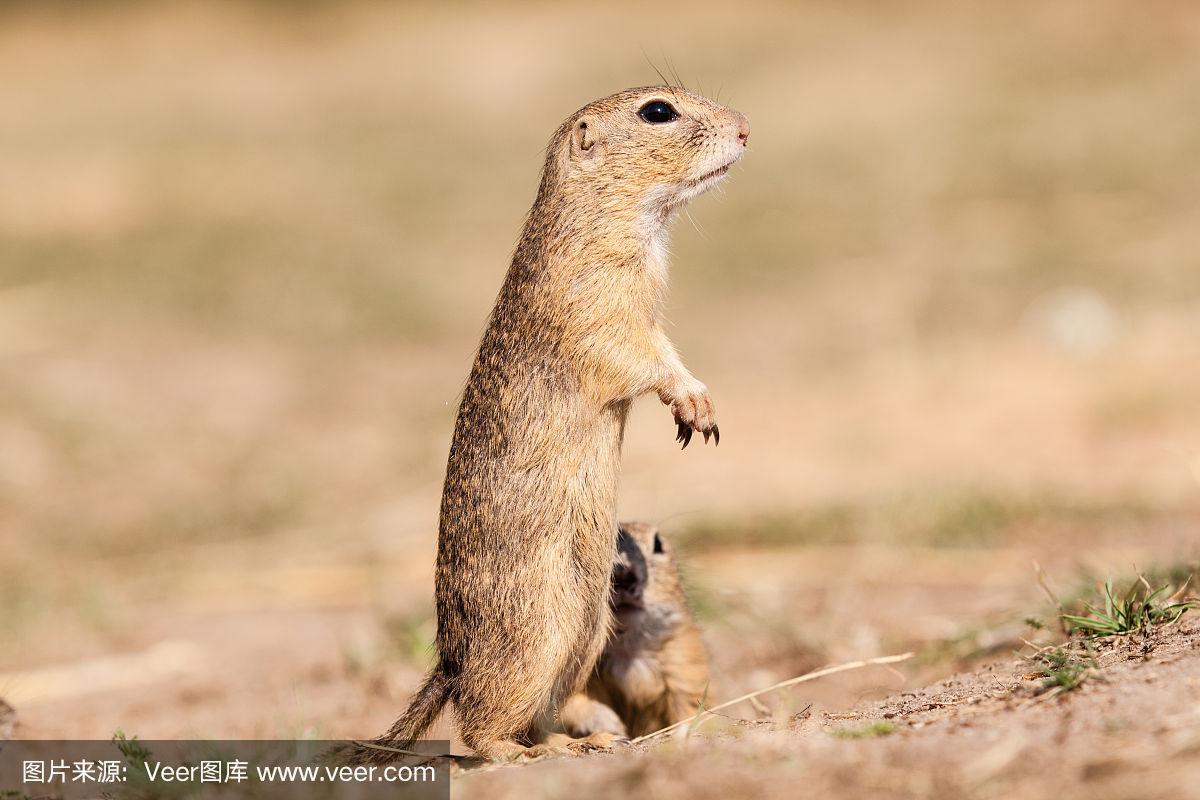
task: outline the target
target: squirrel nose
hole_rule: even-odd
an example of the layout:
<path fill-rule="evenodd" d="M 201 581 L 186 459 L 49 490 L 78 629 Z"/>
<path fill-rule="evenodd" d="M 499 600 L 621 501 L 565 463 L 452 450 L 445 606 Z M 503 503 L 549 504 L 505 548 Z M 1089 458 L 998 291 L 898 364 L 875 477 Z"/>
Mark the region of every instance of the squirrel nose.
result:
<path fill-rule="evenodd" d="M 739 139 L 743 146 L 745 146 L 748 140 L 750 133 L 750 125 L 748 119 L 744 116 L 739 115 L 738 132 L 737 134 Z"/>

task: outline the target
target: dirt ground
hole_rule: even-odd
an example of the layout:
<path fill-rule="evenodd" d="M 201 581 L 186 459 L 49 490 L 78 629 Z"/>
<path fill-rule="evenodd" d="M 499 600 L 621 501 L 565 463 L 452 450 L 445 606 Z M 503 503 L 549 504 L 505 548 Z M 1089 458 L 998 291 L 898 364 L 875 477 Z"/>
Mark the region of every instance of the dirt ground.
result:
<path fill-rule="evenodd" d="M 796 797 L 859 798 L 877 796 L 908 798 L 1178 798 L 1195 796 L 1200 770 L 1200 621 L 1185 619 L 1150 635 L 1119 638 L 1098 646 L 1096 673 L 1075 691 L 1056 695 L 1044 692 L 1026 660 L 1000 661 L 929 686 L 903 691 L 840 713 L 813 711 L 777 722 L 725 723 L 725 730 L 653 745 L 641 744 L 611 755 L 600 754 L 460 773 L 456 786 L 460 797 L 610 797 L 617 786 L 622 794 L 657 798 Z M 884 731 L 874 735 L 854 735 L 871 729 Z"/>
<path fill-rule="evenodd" d="M 106 738 L 119 728 L 147 739 L 191 738 L 366 737 L 384 730 L 414 691 L 428 659 L 430 562 L 415 559 L 371 564 L 272 565 L 229 575 L 218 551 L 210 568 L 195 563 L 196 579 L 173 586 L 173 597 L 122 636 L 121 650 L 0 674 L 0 692 L 20 710 L 18 735 L 28 738 Z M 1134 546 L 1131 533 L 1118 529 L 1103 538 L 1085 530 L 1087 553 L 1062 550 L 1071 532 L 1056 533 L 1048 541 L 969 549 L 919 548 L 872 544 L 716 550 L 685 557 L 685 565 L 713 664 L 713 702 L 739 695 L 824 665 L 913 649 L 920 657 L 891 670 L 836 676 L 767 702 L 777 715 L 810 704 L 831 712 L 847 711 L 863 701 L 935 680 L 980 660 L 1021 649 L 1030 615 L 1052 624 L 1054 616 L 1037 583 L 1033 562 L 1040 562 L 1064 597 L 1095 588 L 1084 576 L 1100 576 L 1113 564 L 1174 564 L 1185 570 L 1200 517 L 1178 514 L 1138 528 L 1146 535 Z M 412 587 L 383 607 L 370 598 L 397 585 Z M 454 739 L 453 724 L 444 719 L 430 735 Z"/>

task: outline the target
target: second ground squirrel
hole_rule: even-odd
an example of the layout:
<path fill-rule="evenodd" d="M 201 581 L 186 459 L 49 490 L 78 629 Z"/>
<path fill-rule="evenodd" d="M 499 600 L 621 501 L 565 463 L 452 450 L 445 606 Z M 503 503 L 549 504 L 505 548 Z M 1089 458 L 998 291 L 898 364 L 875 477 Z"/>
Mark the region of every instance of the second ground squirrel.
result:
<path fill-rule="evenodd" d="M 655 526 L 634 522 L 621 524 L 618 555 L 613 567 L 612 604 L 615 616 L 613 631 L 585 691 L 564 702 L 560 716 L 563 728 L 570 736 L 583 737 L 602 732 L 631 737 L 645 735 L 696 714 L 707 692 L 709 681 L 707 654 L 689 608 L 672 548 Z"/>

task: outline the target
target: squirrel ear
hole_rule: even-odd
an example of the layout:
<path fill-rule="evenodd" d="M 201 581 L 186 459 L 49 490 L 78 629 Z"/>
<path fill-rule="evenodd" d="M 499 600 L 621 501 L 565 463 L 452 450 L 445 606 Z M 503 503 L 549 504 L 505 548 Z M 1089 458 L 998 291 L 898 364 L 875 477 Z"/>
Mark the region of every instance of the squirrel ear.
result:
<path fill-rule="evenodd" d="M 593 160 L 599 155 L 598 138 L 593 126 L 589 124 L 589 120 L 585 118 L 576 122 L 573 128 L 571 136 L 571 155 L 574 160 Z"/>

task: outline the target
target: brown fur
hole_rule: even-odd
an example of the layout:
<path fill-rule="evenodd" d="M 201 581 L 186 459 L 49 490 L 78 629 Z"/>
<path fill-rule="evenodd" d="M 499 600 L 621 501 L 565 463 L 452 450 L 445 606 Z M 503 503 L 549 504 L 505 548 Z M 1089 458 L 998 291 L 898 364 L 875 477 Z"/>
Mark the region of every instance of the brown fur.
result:
<path fill-rule="evenodd" d="M 564 729 L 573 736 L 587 736 L 602 732 L 636 738 L 696 714 L 709 684 L 707 654 L 688 606 L 672 550 L 653 525 L 634 523 L 622 523 L 611 598 L 615 614 L 614 630 L 584 692 L 574 696 L 562 707 L 561 720 Z"/>
<path fill-rule="evenodd" d="M 616 494 L 623 429 L 630 403 L 650 391 L 671 407 L 681 431 L 714 432 L 716 423 L 706 387 L 686 370 L 662 328 L 661 310 L 666 283 L 666 230 L 675 210 L 713 185 L 742 153 L 749 126 L 741 114 L 675 87 L 630 89 L 588 105 L 565 121 L 550 141 L 539 189 L 465 387 L 452 442 L 442 503 L 436 573 L 437 663 L 409 709 L 380 741 L 401 747 L 420 735 L 448 700 L 456 706 L 462 739 L 483 756 L 512 756 L 537 740 L 562 700 L 583 688 L 607 639 L 609 627 L 609 576 L 616 548 Z M 636 112 L 651 99 L 667 100 L 683 115 L 669 124 L 649 125 Z"/>

